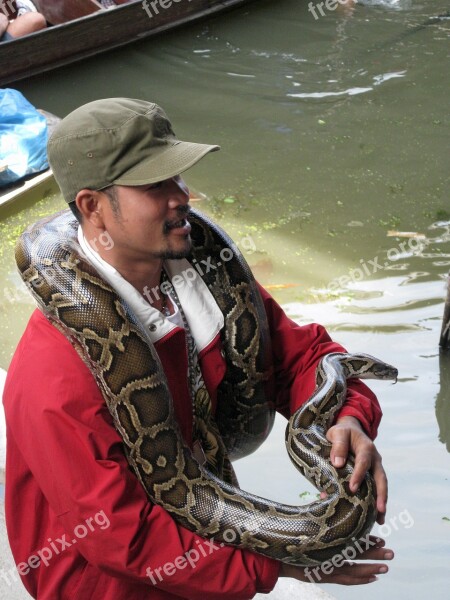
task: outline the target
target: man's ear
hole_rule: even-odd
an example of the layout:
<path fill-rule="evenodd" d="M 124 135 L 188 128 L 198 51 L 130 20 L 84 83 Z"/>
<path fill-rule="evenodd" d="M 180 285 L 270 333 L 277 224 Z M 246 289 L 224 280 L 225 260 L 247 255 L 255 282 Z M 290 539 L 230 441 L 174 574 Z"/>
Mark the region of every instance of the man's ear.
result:
<path fill-rule="evenodd" d="M 94 227 L 104 229 L 103 213 L 102 208 L 102 196 L 99 191 L 91 190 L 86 188 L 79 191 L 75 199 L 76 206 L 82 215 L 84 221 L 91 223 Z"/>

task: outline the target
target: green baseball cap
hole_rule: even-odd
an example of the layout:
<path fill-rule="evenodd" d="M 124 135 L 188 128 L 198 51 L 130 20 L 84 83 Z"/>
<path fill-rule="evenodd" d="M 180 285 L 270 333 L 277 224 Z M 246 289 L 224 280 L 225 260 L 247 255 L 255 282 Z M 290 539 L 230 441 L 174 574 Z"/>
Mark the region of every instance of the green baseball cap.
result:
<path fill-rule="evenodd" d="M 136 99 L 110 98 L 90 102 L 73 111 L 58 124 L 48 142 L 48 159 L 56 180 L 67 203 L 73 202 L 78 192 L 84 188 L 100 190 L 114 184 L 130 186 L 135 186 L 158 182 L 175 176 L 187 170 L 209 152 L 219 150 L 220 146 L 202 144 L 178 140 L 164 111 L 156 104 Z"/>

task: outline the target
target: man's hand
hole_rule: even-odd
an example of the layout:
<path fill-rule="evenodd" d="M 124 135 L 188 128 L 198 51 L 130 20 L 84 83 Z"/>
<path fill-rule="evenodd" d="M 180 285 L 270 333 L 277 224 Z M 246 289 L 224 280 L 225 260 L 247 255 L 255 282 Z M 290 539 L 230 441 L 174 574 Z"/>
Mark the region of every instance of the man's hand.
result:
<path fill-rule="evenodd" d="M 300 567 L 282 563 L 280 571 L 280 577 L 290 577 L 302 581 L 313 583 L 330 583 L 346 585 L 358 585 L 370 583 L 377 580 L 377 575 L 389 572 L 386 565 L 378 563 L 355 563 L 344 561 L 338 553 L 332 560 L 324 562 L 316 567 Z M 392 550 L 384 548 L 384 540 L 369 535 L 369 539 L 372 543 L 371 548 L 362 553 L 357 556 L 357 560 L 390 560 L 395 556 Z M 334 560 L 338 563 L 337 557 L 342 559 L 337 567 L 331 562 Z"/>
<path fill-rule="evenodd" d="M 386 510 L 387 494 L 387 478 L 381 463 L 381 457 L 372 441 L 366 434 L 356 418 L 348 416 L 342 418 L 327 431 L 327 439 L 332 443 L 331 460 L 334 466 L 338 468 L 344 466 L 350 452 L 355 456 L 355 469 L 350 481 L 350 489 L 356 493 L 367 471 L 371 470 L 377 486 L 377 507 L 378 513 L 377 522 L 383 523 Z M 344 560 L 346 554 L 338 555 L 316 567 L 300 567 L 282 563 L 280 571 L 280 577 L 291 577 L 301 581 L 320 583 L 332 583 L 346 585 L 357 585 L 370 583 L 377 580 L 377 575 L 389 572 L 387 565 L 378 563 L 355 563 Z M 385 541 L 375 536 L 369 536 L 370 543 L 368 548 L 354 557 L 358 560 L 392 560 L 394 554 L 392 550 L 384 548 Z M 326 493 L 322 492 L 321 496 L 326 498 Z"/>
<path fill-rule="evenodd" d="M 366 434 L 356 418 L 349 416 L 340 418 L 337 423 L 328 430 L 327 439 L 332 443 L 331 458 L 332 464 L 338 468 L 343 467 L 350 452 L 355 456 L 355 468 L 350 481 L 350 490 L 356 492 L 364 478 L 367 471 L 371 471 L 375 481 L 377 490 L 377 521 L 380 525 L 384 523 L 386 508 L 388 487 L 386 474 L 382 465 L 381 457 L 372 441 Z"/>

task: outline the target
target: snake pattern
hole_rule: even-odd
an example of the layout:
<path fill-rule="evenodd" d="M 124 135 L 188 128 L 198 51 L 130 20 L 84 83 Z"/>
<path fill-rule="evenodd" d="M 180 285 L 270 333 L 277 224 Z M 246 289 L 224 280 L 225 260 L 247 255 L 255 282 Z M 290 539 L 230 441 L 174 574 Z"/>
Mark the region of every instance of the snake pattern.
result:
<path fill-rule="evenodd" d="M 183 440 L 176 421 L 167 381 L 157 354 L 148 337 L 127 305 L 99 275 L 83 255 L 77 239 L 78 224 L 68 210 L 34 224 L 19 239 L 16 249 L 16 260 L 22 277 L 48 319 L 67 337 L 95 377 L 124 445 L 128 461 L 152 502 L 163 506 L 180 524 L 202 536 L 254 551 L 277 560 L 296 565 L 313 565 L 327 560 L 371 530 L 376 517 L 374 481 L 369 473 L 357 493 L 351 493 L 348 486 L 353 469 L 352 458 L 339 470 L 330 464 L 330 444 L 324 435 L 346 397 L 346 379 L 350 377 L 396 379 L 396 369 L 367 355 L 331 354 L 323 358 L 317 369 L 316 389 L 311 397 L 289 420 L 286 433 L 287 450 L 295 465 L 314 486 L 327 492 L 327 497 L 302 506 L 291 506 L 261 498 L 222 481 L 200 466 Z M 227 372 L 219 391 L 216 419 L 231 458 L 243 457 L 258 447 L 270 432 L 274 417 L 270 336 L 263 304 L 250 270 L 236 246 L 220 228 L 199 212 L 192 210 L 189 217 L 193 246 L 189 261 L 199 266 L 207 256 L 214 268 L 198 271 L 211 291 L 224 315 L 226 324 L 222 341 L 227 361 Z M 232 250 L 232 259 L 221 260 L 223 247 Z"/>

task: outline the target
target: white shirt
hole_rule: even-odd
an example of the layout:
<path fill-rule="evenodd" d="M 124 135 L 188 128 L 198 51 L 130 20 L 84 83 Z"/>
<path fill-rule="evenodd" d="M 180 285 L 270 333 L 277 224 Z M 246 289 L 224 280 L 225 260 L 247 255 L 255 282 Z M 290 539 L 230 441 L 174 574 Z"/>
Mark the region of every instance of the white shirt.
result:
<path fill-rule="evenodd" d="M 224 325 L 223 315 L 209 289 L 193 266 L 185 258 L 176 260 L 164 260 L 163 266 L 169 278 L 173 283 L 193 336 L 199 353 L 212 342 Z M 177 306 L 173 303 L 176 310 L 170 317 L 166 317 L 158 310 L 151 305 L 136 288 L 126 281 L 118 271 L 98 254 L 87 241 L 80 226 L 78 230 L 78 240 L 85 257 L 105 280 L 128 305 L 147 332 L 152 342 L 155 343 L 167 335 L 177 327 L 183 327 L 182 319 Z M 150 298 L 154 298 L 158 291 L 147 290 Z M 175 275 L 177 282 L 177 286 L 173 281 Z"/>

